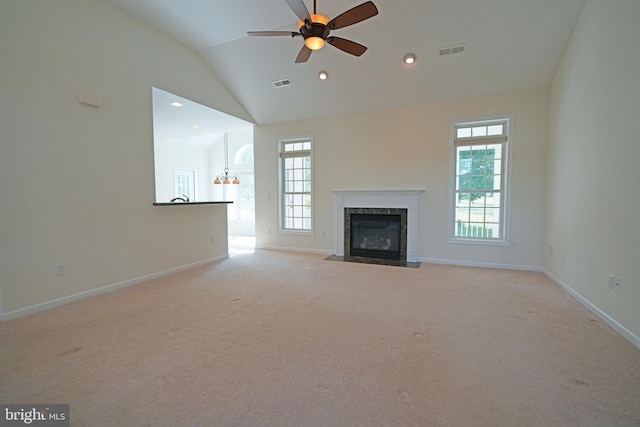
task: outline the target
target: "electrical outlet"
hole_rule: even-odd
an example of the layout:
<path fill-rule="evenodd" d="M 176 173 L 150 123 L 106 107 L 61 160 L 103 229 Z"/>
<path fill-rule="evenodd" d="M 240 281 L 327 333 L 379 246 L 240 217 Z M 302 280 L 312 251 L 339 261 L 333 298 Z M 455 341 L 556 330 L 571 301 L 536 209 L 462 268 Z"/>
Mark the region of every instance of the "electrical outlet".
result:
<path fill-rule="evenodd" d="M 620 292 L 621 288 L 621 279 L 617 277 L 614 277 L 613 289 L 618 292 Z"/>
<path fill-rule="evenodd" d="M 66 274 L 66 265 L 63 263 L 59 263 L 57 264 L 56 265 L 56 275 L 60 276 Z"/>

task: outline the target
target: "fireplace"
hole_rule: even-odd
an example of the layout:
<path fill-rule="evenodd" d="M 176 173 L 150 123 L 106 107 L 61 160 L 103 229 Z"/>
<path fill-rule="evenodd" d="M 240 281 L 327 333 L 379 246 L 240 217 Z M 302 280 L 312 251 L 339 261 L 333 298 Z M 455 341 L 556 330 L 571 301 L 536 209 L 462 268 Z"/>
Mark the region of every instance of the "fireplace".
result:
<path fill-rule="evenodd" d="M 384 259 L 364 257 L 350 256 L 350 245 L 345 244 L 350 241 L 350 233 L 347 237 L 347 231 L 350 227 L 346 227 L 345 222 L 350 220 L 350 215 L 346 216 L 346 209 L 404 209 L 406 213 L 406 225 L 402 227 L 406 232 L 406 242 L 403 246 L 406 252 L 406 263 L 408 267 L 419 263 L 418 254 L 418 243 L 421 196 L 426 190 L 418 189 L 416 190 L 332 190 L 335 200 L 335 212 L 336 224 L 335 233 L 336 247 L 334 256 L 340 259 L 353 258 L 354 261 L 359 261 L 359 258 L 387 264 Z M 387 260 L 402 266 L 405 261 L 401 260 Z"/>
<path fill-rule="evenodd" d="M 344 208 L 344 252 L 345 260 L 360 262 L 397 265 L 406 265 L 407 259 L 407 209 L 399 208 Z"/>
<path fill-rule="evenodd" d="M 401 221 L 400 215 L 366 214 L 351 214 L 350 223 L 351 230 L 350 237 L 350 256 L 357 256 L 390 259 L 401 259 L 400 247 L 401 231 L 400 225 Z"/>

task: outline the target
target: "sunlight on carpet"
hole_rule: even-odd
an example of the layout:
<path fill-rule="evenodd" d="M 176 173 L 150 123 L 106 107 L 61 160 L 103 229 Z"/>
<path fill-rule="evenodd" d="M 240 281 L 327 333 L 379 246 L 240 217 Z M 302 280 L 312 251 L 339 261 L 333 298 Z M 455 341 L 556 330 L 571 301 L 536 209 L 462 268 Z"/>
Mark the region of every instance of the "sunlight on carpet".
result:
<path fill-rule="evenodd" d="M 255 236 L 229 236 L 228 238 L 229 256 L 231 257 L 235 255 L 246 254 L 255 252 Z"/>

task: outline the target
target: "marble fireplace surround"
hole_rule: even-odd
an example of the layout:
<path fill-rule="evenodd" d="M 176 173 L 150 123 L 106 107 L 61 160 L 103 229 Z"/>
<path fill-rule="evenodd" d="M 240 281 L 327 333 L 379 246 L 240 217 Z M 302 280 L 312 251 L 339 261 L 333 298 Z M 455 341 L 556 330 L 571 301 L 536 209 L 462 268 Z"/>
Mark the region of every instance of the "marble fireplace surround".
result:
<path fill-rule="evenodd" d="M 340 256 L 344 256 L 344 208 L 407 208 L 407 262 L 418 262 L 418 231 L 419 203 L 420 195 L 426 190 L 337 190 L 332 192 L 335 198 L 336 218 L 336 250 L 335 255 Z"/>

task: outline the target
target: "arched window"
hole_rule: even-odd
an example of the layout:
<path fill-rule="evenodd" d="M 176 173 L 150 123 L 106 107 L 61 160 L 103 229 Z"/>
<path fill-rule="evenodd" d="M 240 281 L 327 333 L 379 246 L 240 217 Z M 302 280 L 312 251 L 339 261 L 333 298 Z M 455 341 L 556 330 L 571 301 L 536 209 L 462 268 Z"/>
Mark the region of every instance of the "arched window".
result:
<path fill-rule="evenodd" d="M 241 147 L 236 153 L 234 157 L 234 164 L 239 165 L 253 165 L 254 159 L 253 144 L 248 144 Z"/>

